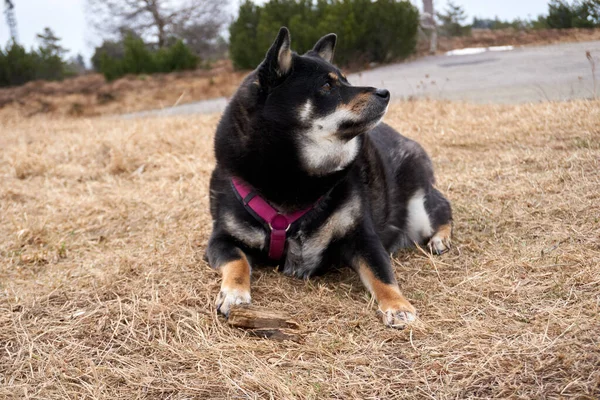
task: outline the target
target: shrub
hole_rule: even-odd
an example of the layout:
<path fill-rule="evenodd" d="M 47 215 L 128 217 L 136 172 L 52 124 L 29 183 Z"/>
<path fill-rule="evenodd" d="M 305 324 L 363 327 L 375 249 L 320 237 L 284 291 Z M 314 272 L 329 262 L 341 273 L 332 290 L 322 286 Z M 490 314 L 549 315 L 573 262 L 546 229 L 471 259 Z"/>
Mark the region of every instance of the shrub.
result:
<path fill-rule="evenodd" d="M 108 81 L 113 80 L 127 74 L 149 74 L 159 72 L 169 72 L 194 69 L 198 65 L 199 59 L 181 40 L 175 42 L 170 46 L 154 50 L 144 43 L 142 39 L 129 34 L 124 38 L 122 42 L 106 41 L 96 50 L 92 60 L 95 69 L 103 74 Z"/>
<path fill-rule="evenodd" d="M 406 57 L 415 50 L 419 17 L 417 9 L 407 1 L 385 0 L 372 1 L 368 0 L 318 0 L 316 3 L 310 0 L 270 0 L 261 7 L 247 0 L 240 7 L 238 17 L 230 27 L 230 55 L 235 67 L 246 69 L 255 68 L 261 61 L 281 26 L 287 26 L 292 34 L 293 48 L 300 54 L 310 50 L 320 37 L 331 32 L 337 33 L 339 38 L 336 49 L 335 62 L 340 65 L 347 65 L 359 62 L 386 62 Z"/>
<path fill-rule="evenodd" d="M 240 5 L 238 17 L 231 25 L 229 29 L 230 33 L 230 43 L 229 48 L 230 56 L 234 65 L 239 68 L 252 68 L 260 63 L 264 56 L 263 49 L 258 47 L 258 26 L 260 19 L 260 14 L 261 8 L 249 0 L 247 0 Z"/>
<path fill-rule="evenodd" d="M 0 48 L 0 86 L 9 86 L 20 85 L 36 78 L 37 72 L 37 64 L 38 60 L 35 54 L 27 52 L 25 48 L 13 42 L 4 51 Z"/>
<path fill-rule="evenodd" d="M 132 35 L 128 35 L 124 41 L 124 46 L 125 50 L 123 59 L 119 61 L 122 63 L 122 70 L 125 74 L 129 73 L 131 74 L 152 73 L 157 72 L 156 59 L 145 44 L 141 38 L 137 38 Z"/>
<path fill-rule="evenodd" d="M 22 46 L 14 42 L 9 43 L 4 50 L 0 47 L 0 87 L 21 85 L 29 81 L 38 79 L 51 80 L 61 80 L 66 77 L 75 73 L 68 68 L 62 57 L 66 51 L 59 44 L 60 41 L 49 28 L 46 28 L 43 34 L 36 35 L 41 43 L 37 50 L 28 51 Z"/>
<path fill-rule="evenodd" d="M 406 2 L 399 2 L 392 0 L 379 0 L 374 7 L 368 7 L 366 16 L 367 22 L 366 34 L 364 40 L 366 41 L 364 50 L 369 50 L 370 60 L 377 62 L 388 62 L 397 59 L 405 58 L 413 52 L 416 46 L 416 36 L 419 24 L 419 15 L 417 9 Z"/>
<path fill-rule="evenodd" d="M 190 48 L 185 45 L 182 40 L 180 40 L 170 47 L 159 49 L 155 56 L 156 69 L 160 72 L 166 72 L 188 70 L 194 69 L 198 63 L 198 57 L 192 52 Z"/>
<path fill-rule="evenodd" d="M 600 0 L 592 0 L 576 1 L 572 3 L 562 0 L 551 0 L 548 6 L 548 16 L 539 18 L 539 20 L 544 22 L 547 28 L 557 29 L 578 28 L 591 28 L 600 27 Z"/>
<path fill-rule="evenodd" d="M 548 6 L 549 10 L 548 16 L 546 18 L 546 23 L 549 28 L 556 29 L 564 29 L 573 27 L 573 11 L 571 7 L 567 2 L 560 0 L 551 0 Z"/>

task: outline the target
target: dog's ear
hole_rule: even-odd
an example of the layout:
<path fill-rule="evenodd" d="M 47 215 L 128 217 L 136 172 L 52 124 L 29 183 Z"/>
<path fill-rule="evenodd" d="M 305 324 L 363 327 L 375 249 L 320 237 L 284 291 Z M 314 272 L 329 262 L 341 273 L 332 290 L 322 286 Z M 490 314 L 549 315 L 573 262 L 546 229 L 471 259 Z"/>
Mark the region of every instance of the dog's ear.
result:
<path fill-rule="evenodd" d="M 326 35 L 319 39 L 315 45 L 312 50 L 316 53 L 327 62 L 331 63 L 333 59 L 337 38 L 337 35 L 333 33 L 329 33 L 331 34 Z"/>
<path fill-rule="evenodd" d="M 258 72 L 259 82 L 262 87 L 267 87 L 280 78 L 284 77 L 290 72 L 292 64 L 292 54 L 290 46 L 290 42 L 291 42 L 289 30 L 285 27 L 281 27 L 277 36 L 267 53 L 265 58 L 258 68 Z"/>

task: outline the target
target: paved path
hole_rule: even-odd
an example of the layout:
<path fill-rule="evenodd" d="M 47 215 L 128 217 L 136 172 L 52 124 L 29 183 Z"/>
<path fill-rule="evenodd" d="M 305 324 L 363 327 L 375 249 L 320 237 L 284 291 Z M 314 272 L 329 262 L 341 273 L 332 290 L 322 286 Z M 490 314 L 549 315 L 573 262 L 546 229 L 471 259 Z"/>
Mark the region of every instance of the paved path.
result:
<path fill-rule="evenodd" d="M 600 41 L 562 44 L 539 47 L 525 47 L 503 52 L 487 52 L 479 54 L 452 56 L 431 56 L 412 62 L 389 65 L 350 75 L 348 80 L 355 85 L 383 87 L 391 91 L 393 100 L 421 97 L 440 99 L 459 100 L 482 103 L 516 103 L 564 100 L 579 98 L 592 98 L 594 89 L 590 63 L 586 57 L 586 51 L 590 51 L 597 64 L 597 93 L 600 97 Z M 165 109 L 124 115 L 125 119 L 150 115 L 169 115 L 218 112 L 223 110 L 227 103 L 225 98 L 218 98 Z"/>

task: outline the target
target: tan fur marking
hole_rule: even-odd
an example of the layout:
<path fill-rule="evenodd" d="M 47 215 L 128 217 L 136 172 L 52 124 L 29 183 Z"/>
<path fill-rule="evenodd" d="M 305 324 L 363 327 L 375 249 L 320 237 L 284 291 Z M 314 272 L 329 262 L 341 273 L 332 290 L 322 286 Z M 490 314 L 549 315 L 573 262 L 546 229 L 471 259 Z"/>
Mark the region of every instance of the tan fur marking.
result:
<path fill-rule="evenodd" d="M 410 303 L 401 293 L 400 290 L 396 284 L 388 284 L 384 283 L 375 276 L 371 270 L 365 263 L 361 262 L 359 268 L 359 275 L 362 281 L 376 299 L 379 305 L 379 309 L 384 313 L 390 311 L 396 312 L 401 311 L 406 311 L 416 315 L 416 310 Z"/>
<path fill-rule="evenodd" d="M 222 276 L 222 280 L 221 289 L 225 288 L 229 290 L 237 289 L 241 291 L 250 291 L 250 266 L 244 254 L 241 259 L 224 264 L 220 269 Z"/>
<path fill-rule="evenodd" d="M 328 75 L 331 79 L 337 82 L 339 79 L 339 77 L 334 72 L 330 72 Z"/>
<path fill-rule="evenodd" d="M 452 224 L 446 224 L 441 226 L 440 226 L 433 236 L 431 238 L 428 244 L 429 249 L 432 253 L 441 254 L 446 253 L 451 247 Z"/>
<path fill-rule="evenodd" d="M 356 114 L 360 114 L 368 104 L 371 98 L 372 94 L 370 93 L 361 93 L 356 96 L 350 103 L 341 106 L 341 107 L 350 111 Z"/>
<path fill-rule="evenodd" d="M 445 239 L 450 239 L 451 237 L 452 229 L 452 225 L 450 224 L 446 224 L 439 227 L 436 233 L 440 238 Z"/>

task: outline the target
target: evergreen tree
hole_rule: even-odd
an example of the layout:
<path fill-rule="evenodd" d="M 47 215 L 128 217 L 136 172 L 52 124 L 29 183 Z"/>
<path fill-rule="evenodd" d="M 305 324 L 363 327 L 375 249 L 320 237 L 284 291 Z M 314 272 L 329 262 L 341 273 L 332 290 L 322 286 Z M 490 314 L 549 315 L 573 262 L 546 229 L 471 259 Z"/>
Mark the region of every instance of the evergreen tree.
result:
<path fill-rule="evenodd" d="M 552 29 L 558 29 L 573 28 L 573 11 L 570 5 L 566 2 L 562 0 L 551 0 L 548 5 L 549 11 L 548 15 L 545 21 L 548 27 Z"/>
<path fill-rule="evenodd" d="M 405 57 L 414 51 L 419 18 L 417 9 L 407 1 L 387 0 L 316 0 L 270 0 L 261 7 L 249 1 L 242 3 L 239 10 L 238 19 L 230 26 L 230 54 L 235 67 L 250 69 L 256 68 L 261 61 L 281 26 L 287 26 L 291 31 L 294 50 L 301 54 L 311 49 L 320 37 L 331 32 L 337 33 L 339 37 L 336 49 L 335 61 L 338 65 L 361 64 L 373 61 L 378 62 L 385 62 Z"/>
<path fill-rule="evenodd" d="M 440 27 L 441 33 L 447 36 L 463 36 L 470 33 L 470 28 L 463 25 L 467 18 L 466 14 L 463 8 L 450 1 L 449 1 L 446 9 L 444 13 L 438 13 L 437 16 L 440 21 Z"/>
<path fill-rule="evenodd" d="M 42 33 L 36 35 L 38 42 L 40 43 L 37 54 L 37 68 L 36 79 L 51 80 L 60 80 L 64 78 L 66 73 L 66 64 L 63 59 L 63 57 L 67 51 L 60 44 L 61 39 L 57 37 L 49 27 L 46 27 Z"/>
<path fill-rule="evenodd" d="M 230 26 L 230 39 L 229 52 L 233 63 L 236 68 L 249 69 L 256 67 L 261 62 L 264 57 L 264 53 L 259 50 L 257 37 L 261 8 L 249 0 L 247 0 L 240 5 L 238 17 Z"/>

